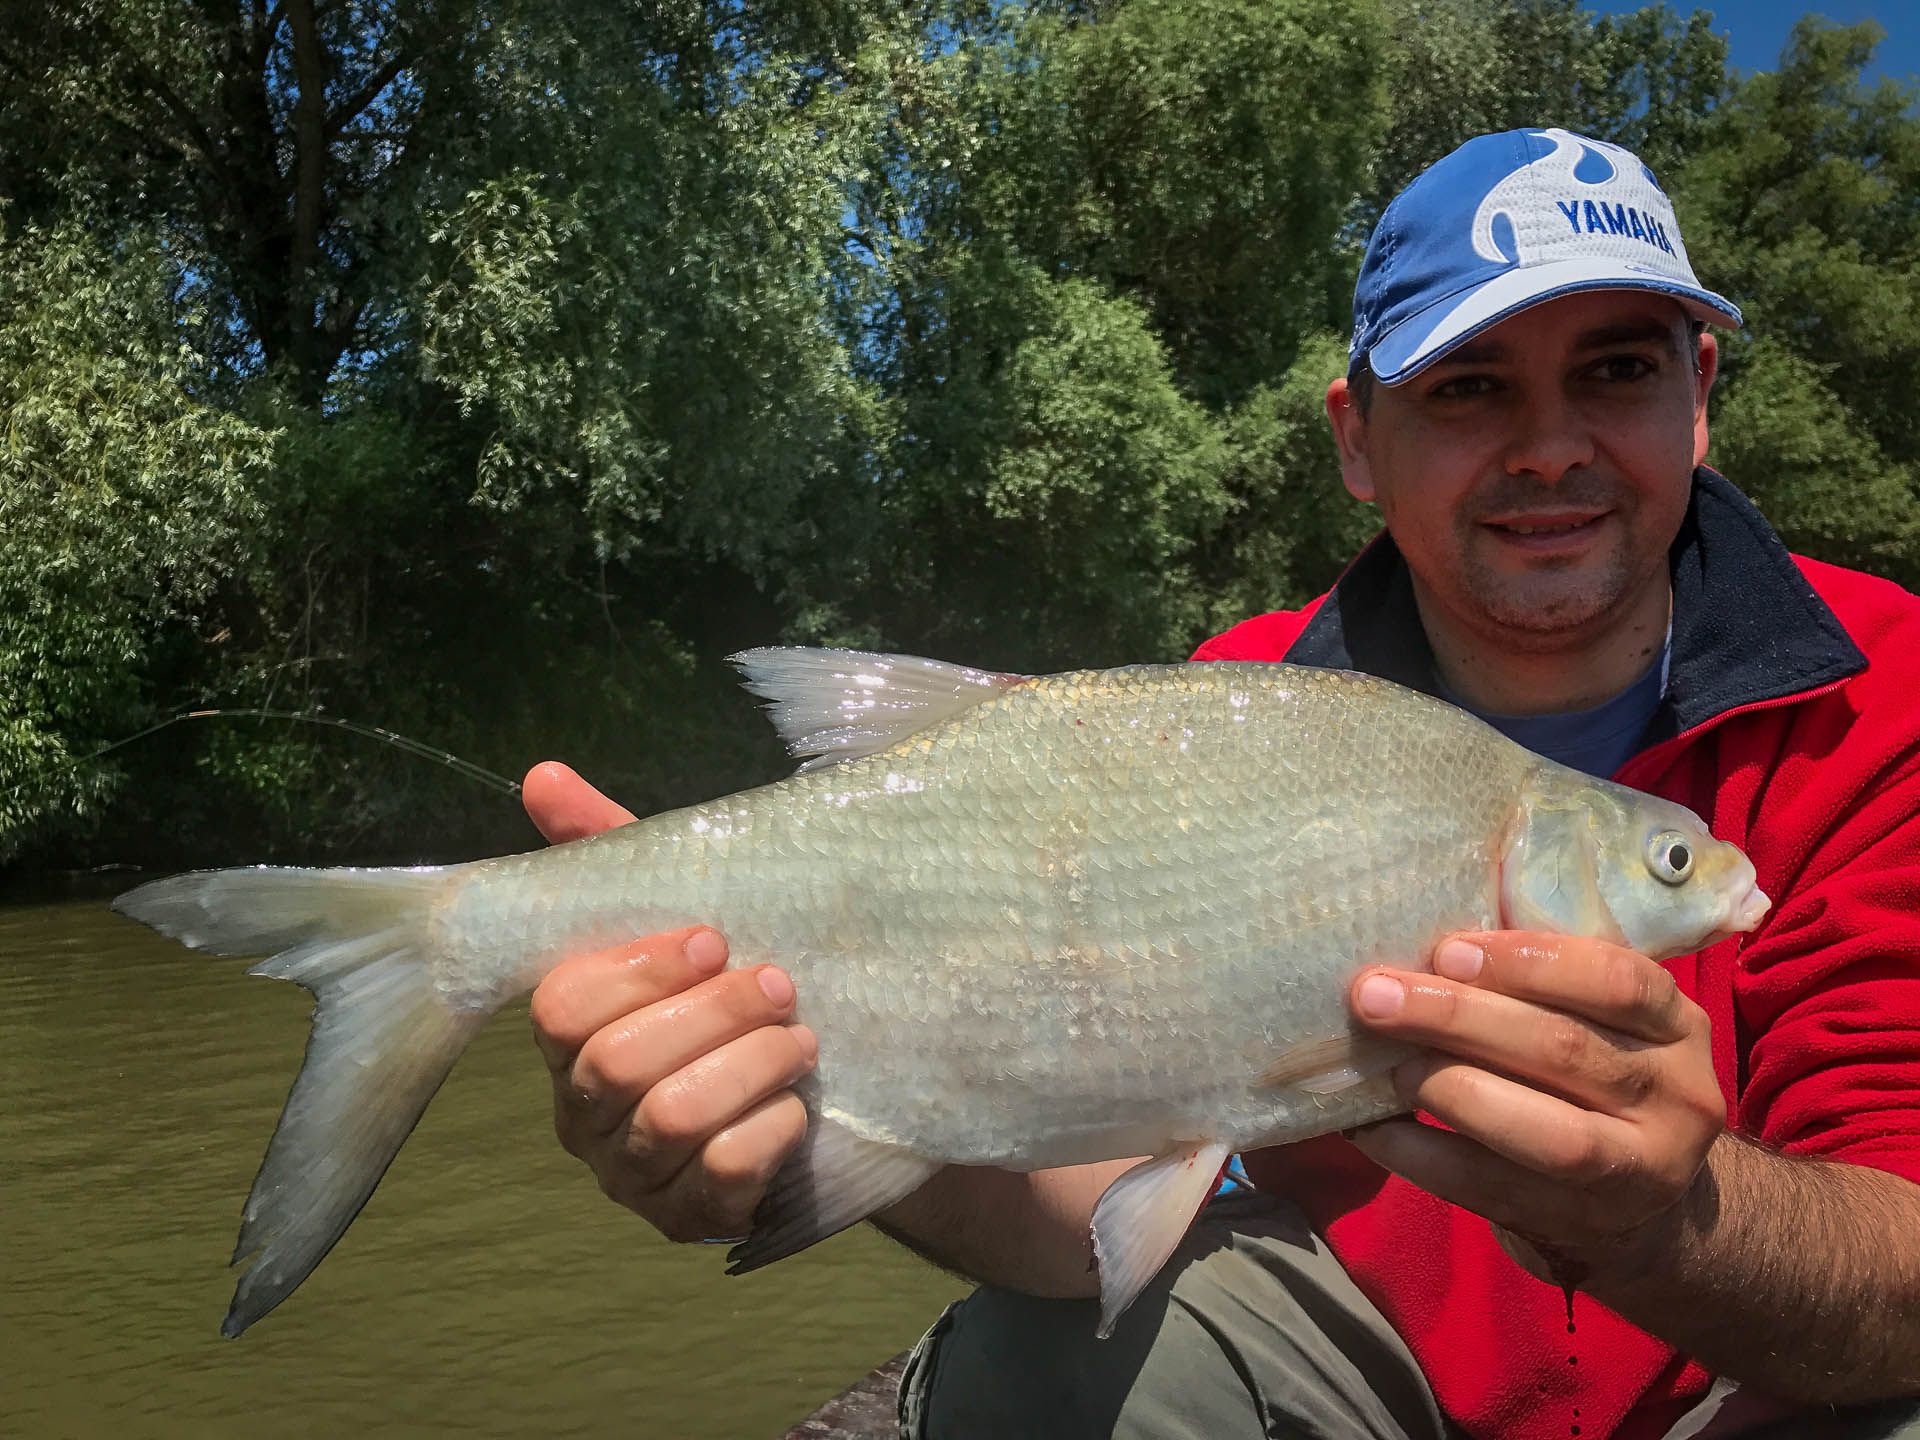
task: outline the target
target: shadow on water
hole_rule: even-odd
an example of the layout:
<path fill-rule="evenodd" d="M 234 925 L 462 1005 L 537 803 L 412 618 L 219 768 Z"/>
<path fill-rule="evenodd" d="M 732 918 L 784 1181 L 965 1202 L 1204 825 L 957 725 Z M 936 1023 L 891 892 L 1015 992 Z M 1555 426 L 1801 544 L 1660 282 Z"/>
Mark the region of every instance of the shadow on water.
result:
<path fill-rule="evenodd" d="M 85 900 L 0 908 L 0 1332 L 5 1337 L 0 1435 L 150 1437 L 382 1434 L 775 1437 L 821 1401 L 910 1342 L 960 1287 L 864 1228 L 747 1278 L 725 1279 L 720 1251 L 668 1245 L 608 1201 L 551 1137 L 545 1076 L 526 1033 L 524 1009 L 500 1016 L 465 1057 L 353 1230 L 293 1299 L 237 1342 L 219 1339 L 239 1209 L 304 1047 L 309 1002 L 296 986 L 244 977 L 245 962 L 197 957 Z"/>

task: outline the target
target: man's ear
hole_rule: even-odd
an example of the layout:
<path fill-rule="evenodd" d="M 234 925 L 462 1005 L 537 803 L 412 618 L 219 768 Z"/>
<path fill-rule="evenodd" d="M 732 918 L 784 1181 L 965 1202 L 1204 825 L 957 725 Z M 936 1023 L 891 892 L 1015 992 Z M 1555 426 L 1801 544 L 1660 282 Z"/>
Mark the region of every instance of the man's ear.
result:
<path fill-rule="evenodd" d="M 1697 368 L 1694 377 L 1694 463 L 1696 467 L 1704 463 L 1709 450 L 1708 396 L 1717 374 L 1718 357 L 1717 338 L 1710 330 L 1700 335 Z"/>
<path fill-rule="evenodd" d="M 1352 395 L 1347 378 L 1341 377 L 1330 382 L 1325 395 L 1325 408 L 1339 455 L 1343 482 L 1350 493 L 1361 502 L 1372 503 L 1376 497 L 1366 452 L 1366 419 Z"/>

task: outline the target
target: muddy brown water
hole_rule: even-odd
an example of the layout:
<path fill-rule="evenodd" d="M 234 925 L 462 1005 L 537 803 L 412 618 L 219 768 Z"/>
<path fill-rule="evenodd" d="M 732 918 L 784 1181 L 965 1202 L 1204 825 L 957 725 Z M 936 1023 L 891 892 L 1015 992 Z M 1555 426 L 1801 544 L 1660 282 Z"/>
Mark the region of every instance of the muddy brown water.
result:
<path fill-rule="evenodd" d="M 314 1276 L 282 1307 L 235 1342 L 219 1338 L 240 1207 L 303 1049 L 310 1002 L 295 985 L 245 976 L 246 962 L 196 956 L 88 901 L 0 907 L 0 1436 L 109 1437 L 384 1435 L 683 1437 L 687 1440 L 768 1440 L 911 1341 L 961 1286 L 863 1227 L 752 1276 L 725 1278 L 720 1248 L 671 1246 L 608 1200 L 552 1138 L 547 1083 L 521 1007 L 499 1016 L 460 1063 L 360 1219 Z"/>

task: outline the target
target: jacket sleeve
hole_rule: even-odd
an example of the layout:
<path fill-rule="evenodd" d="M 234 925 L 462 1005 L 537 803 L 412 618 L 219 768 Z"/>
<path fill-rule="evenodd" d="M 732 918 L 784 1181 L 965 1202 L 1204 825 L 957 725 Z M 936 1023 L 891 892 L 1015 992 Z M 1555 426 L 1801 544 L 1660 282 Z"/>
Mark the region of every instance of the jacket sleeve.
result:
<path fill-rule="evenodd" d="M 1768 821 L 1783 886 L 1773 914 L 1740 955 L 1733 996 L 1747 1064 L 1735 1111 L 1741 1129 L 1789 1152 L 1870 1165 L 1920 1182 L 1920 745 L 1903 744 L 1878 763 L 1859 763 L 1846 738 L 1828 749 L 1775 760 L 1774 782 L 1797 793 Z"/>

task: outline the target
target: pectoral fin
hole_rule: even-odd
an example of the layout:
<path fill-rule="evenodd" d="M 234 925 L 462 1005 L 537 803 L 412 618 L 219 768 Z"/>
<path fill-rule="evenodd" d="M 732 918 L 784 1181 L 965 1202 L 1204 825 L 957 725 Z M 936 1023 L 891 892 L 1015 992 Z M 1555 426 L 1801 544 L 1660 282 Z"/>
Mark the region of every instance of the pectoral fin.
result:
<path fill-rule="evenodd" d="M 1120 1176 L 1105 1191 L 1094 1212 L 1092 1224 L 1094 1247 L 1100 1276 L 1102 1313 L 1097 1334 L 1106 1339 L 1120 1316 L 1165 1264 L 1212 1190 L 1231 1149 L 1225 1142 L 1206 1142 L 1140 1163 Z"/>
<path fill-rule="evenodd" d="M 1253 1082 L 1257 1088 L 1295 1088 L 1317 1095 L 1336 1093 L 1384 1073 L 1408 1053 L 1406 1046 L 1345 1033 L 1338 1036 L 1304 1042 L 1282 1052 Z"/>
<path fill-rule="evenodd" d="M 778 1172 L 757 1209 L 749 1237 L 728 1252 L 728 1274 L 742 1274 L 795 1253 L 854 1224 L 913 1192 L 940 1168 L 940 1163 L 901 1147 L 865 1140 L 833 1121 L 812 1116 L 805 1139 Z"/>

